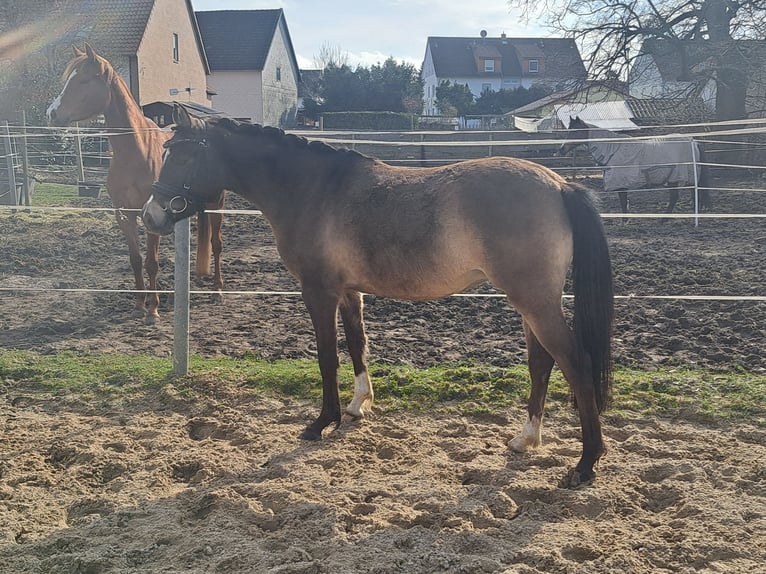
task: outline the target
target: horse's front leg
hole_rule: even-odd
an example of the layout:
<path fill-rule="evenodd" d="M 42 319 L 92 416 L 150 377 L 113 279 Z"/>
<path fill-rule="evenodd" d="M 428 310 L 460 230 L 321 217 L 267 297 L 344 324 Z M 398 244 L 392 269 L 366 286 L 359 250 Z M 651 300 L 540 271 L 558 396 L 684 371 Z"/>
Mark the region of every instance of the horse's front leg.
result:
<path fill-rule="evenodd" d="M 371 412 L 374 395 L 366 361 L 367 343 L 363 319 L 363 301 L 362 294 L 357 291 L 350 291 L 345 294 L 340 303 L 340 310 L 348 348 L 354 366 L 354 395 L 346 410 L 346 414 L 354 419 L 363 417 Z"/>
<path fill-rule="evenodd" d="M 314 328 L 316 337 L 318 360 L 322 379 L 323 391 L 322 407 L 319 417 L 304 430 L 299 437 L 309 440 L 319 440 L 324 429 L 334 422 L 337 429 L 341 422 L 341 412 L 338 383 L 338 373 L 339 363 L 337 341 L 337 314 L 339 302 L 339 296 L 331 291 L 321 287 L 303 285 L 303 298 L 309 312 Z"/>
<path fill-rule="evenodd" d="M 550 375 L 554 364 L 554 359 L 539 342 L 526 321 L 523 324 L 527 346 L 528 364 L 532 385 L 528 405 L 528 418 L 521 432 L 509 442 L 510 448 L 517 452 L 525 452 L 529 449 L 538 447 L 541 443 L 541 426 Z"/>
<path fill-rule="evenodd" d="M 117 209 L 115 213 L 116 220 L 118 225 L 126 239 L 128 246 L 130 263 L 134 277 L 134 283 L 136 291 L 134 302 L 135 307 L 134 315 L 143 317 L 145 313 L 145 287 L 143 273 L 143 269 L 137 225 L 136 215 Z"/>
<path fill-rule="evenodd" d="M 159 252 L 160 236 L 150 233 L 146 233 L 146 248 L 145 267 L 148 278 L 150 293 L 146 293 L 146 312 L 144 320 L 147 325 L 154 325 L 159 318 L 158 308 L 159 306 L 159 296 L 157 292 L 158 286 L 159 260 Z"/>
<path fill-rule="evenodd" d="M 617 191 L 621 209 L 621 212 L 625 214 L 628 213 L 629 207 L 628 195 L 626 191 Z"/>
<path fill-rule="evenodd" d="M 673 212 L 679 198 L 679 191 L 677 187 L 673 187 L 669 189 L 669 197 L 665 212 L 667 213 L 671 213 Z"/>

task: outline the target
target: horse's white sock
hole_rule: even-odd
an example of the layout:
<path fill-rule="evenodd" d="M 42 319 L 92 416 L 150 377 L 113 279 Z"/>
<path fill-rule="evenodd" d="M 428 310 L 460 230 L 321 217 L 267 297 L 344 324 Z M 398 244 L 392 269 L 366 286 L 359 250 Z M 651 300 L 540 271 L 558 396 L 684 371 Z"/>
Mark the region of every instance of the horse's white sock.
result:
<path fill-rule="evenodd" d="M 355 417 L 362 417 L 371 412 L 372 404 L 374 395 L 371 381 L 366 370 L 355 376 L 354 381 L 354 397 L 347 407 L 346 412 Z"/>
<path fill-rule="evenodd" d="M 541 443 L 541 417 L 531 416 L 525 424 L 519 435 L 512 439 L 509 443 L 510 448 L 517 452 L 526 452 L 528 449 L 538 447 Z"/>

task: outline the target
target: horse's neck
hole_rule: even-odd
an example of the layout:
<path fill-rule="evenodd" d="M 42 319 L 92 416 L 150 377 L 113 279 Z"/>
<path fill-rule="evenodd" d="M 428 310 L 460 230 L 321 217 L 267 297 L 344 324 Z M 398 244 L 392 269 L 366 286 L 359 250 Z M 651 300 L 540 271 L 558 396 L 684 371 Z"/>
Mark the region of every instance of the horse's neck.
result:
<path fill-rule="evenodd" d="M 151 121 L 144 117 L 140 108 L 133 98 L 123 80 L 114 72 L 114 78 L 111 83 L 111 95 L 110 102 L 104 113 L 107 128 L 116 131 L 109 137 L 112 150 L 115 155 L 143 148 L 142 142 L 146 142 L 150 135 L 151 127 L 157 128 Z"/>

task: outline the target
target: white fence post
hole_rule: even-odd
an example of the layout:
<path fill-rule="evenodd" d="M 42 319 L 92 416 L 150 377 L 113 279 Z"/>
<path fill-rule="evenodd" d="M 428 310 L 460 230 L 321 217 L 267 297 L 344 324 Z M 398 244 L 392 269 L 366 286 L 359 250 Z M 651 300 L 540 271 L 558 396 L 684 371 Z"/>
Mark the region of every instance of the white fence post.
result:
<path fill-rule="evenodd" d="M 174 283 L 174 329 L 173 356 L 174 376 L 184 376 L 188 374 L 189 366 L 189 306 L 190 292 L 190 218 L 184 218 L 175 224 L 174 234 L 175 254 Z"/>
<path fill-rule="evenodd" d="M 694 222 L 695 227 L 698 227 L 699 223 L 699 219 L 697 216 L 699 213 L 699 185 L 697 167 L 697 156 L 695 152 L 697 151 L 697 144 L 694 139 L 691 139 L 691 154 L 694 179 L 694 211 L 695 215 Z"/>

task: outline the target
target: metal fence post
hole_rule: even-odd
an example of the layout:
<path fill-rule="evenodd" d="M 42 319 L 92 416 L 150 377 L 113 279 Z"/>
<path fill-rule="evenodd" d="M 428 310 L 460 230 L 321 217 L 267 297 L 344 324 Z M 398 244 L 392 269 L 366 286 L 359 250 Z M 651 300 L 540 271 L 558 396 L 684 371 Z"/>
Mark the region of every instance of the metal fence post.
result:
<path fill-rule="evenodd" d="M 699 185 L 697 168 L 696 143 L 694 139 L 691 139 L 690 146 L 691 144 L 691 154 L 694 179 L 694 211 L 695 215 L 694 222 L 694 226 L 698 227 L 699 223 L 699 219 L 697 216 L 699 213 Z"/>
<path fill-rule="evenodd" d="M 189 306 L 190 290 L 190 218 L 185 218 L 175 224 L 174 234 L 175 254 L 174 283 L 174 328 L 173 357 L 174 375 L 183 376 L 188 374 L 189 366 Z"/>

